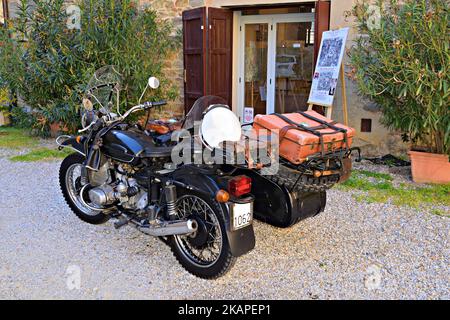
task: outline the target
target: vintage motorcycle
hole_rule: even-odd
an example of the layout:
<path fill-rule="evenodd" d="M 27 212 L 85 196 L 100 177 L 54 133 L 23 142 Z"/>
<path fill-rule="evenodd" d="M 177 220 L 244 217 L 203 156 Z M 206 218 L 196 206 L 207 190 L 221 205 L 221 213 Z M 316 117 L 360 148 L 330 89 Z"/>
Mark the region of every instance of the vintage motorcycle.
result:
<path fill-rule="evenodd" d="M 82 128 L 78 136 L 61 136 L 56 140 L 60 148 L 72 148 L 75 152 L 64 159 L 60 167 L 59 182 L 64 197 L 68 205 L 81 220 L 93 224 L 102 224 L 113 217 L 115 229 L 131 224 L 144 233 L 157 237 L 170 246 L 179 263 L 189 272 L 201 278 L 214 279 L 223 275 L 231 268 L 236 259 L 255 248 L 255 237 L 252 223 L 254 217 L 280 227 L 287 227 L 305 218 L 316 215 L 324 210 L 326 199 L 325 190 L 306 191 L 290 188 L 272 177 L 263 176 L 257 158 L 250 161 L 247 150 L 243 146 L 244 160 L 241 164 L 186 162 L 180 163 L 174 160 L 174 155 L 180 155 L 179 142 L 180 134 L 187 147 L 192 146 L 194 159 L 199 152 L 198 145 L 209 150 L 217 149 L 224 150 L 224 142 L 238 144 L 242 141 L 243 134 L 239 120 L 222 99 L 215 97 L 204 97 L 198 100 L 179 126 L 182 130 L 173 129 L 149 127 L 126 122 L 130 115 L 139 111 L 147 111 L 165 105 L 165 101 L 140 103 L 121 115 L 119 110 L 120 74 L 116 72 L 114 67 L 104 67 L 96 72 L 89 83 L 83 101 Z M 158 88 L 159 80 L 151 77 L 146 88 Z M 336 175 L 343 170 L 337 166 Z M 198 131 L 194 125 L 200 121 Z M 114 105 L 118 111 L 113 112 Z"/>

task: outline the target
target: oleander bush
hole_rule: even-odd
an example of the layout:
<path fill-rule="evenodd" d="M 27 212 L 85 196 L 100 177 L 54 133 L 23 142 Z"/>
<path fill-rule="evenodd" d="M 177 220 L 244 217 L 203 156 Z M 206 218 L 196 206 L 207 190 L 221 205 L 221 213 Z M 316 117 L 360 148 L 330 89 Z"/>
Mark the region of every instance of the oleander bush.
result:
<path fill-rule="evenodd" d="M 0 112 L 3 112 L 9 114 L 9 105 L 11 101 L 9 96 L 9 92 L 7 88 L 8 87 L 2 87 L 0 84 Z"/>
<path fill-rule="evenodd" d="M 405 140 L 413 143 L 413 149 L 450 155 L 450 125 L 449 80 L 450 54 L 449 50 L 450 40 L 449 26 L 450 16 L 450 5 L 448 1 L 434 0 L 406 0 L 402 1 L 390 0 L 371 2 L 371 7 L 368 0 L 358 0 L 351 13 L 355 18 L 359 31 L 359 35 L 350 53 L 352 68 L 351 76 L 356 82 L 360 93 L 381 106 L 383 124 L 389 128 L 402 132 Z M 379 10 L 380 16 L 374 15 L 374 7 Z"/>
<path fill-rule="evenodd" d="M 176 89 L 164 75 L 163 71 L 164 59 L 179 44 L 179 39 L 173 35 L 173 28 L 171 24 L 158 19 L 156 13 L 150 9 L 139 9 L 135 0 L 79 0 L 78 4 L 81 9 L 81 30 L 68 28 L 67 23 L 66 5 L 64 0 L 38 0 L 32 1 L 20 0 L 18 6 L 18 17 L 7 24 L 7 28 L 0 30 L 0 75 L 11 89 L 32 111 L 25 111 L 20 107 L 13 108 L 12 115 L 16 122 L 40 128 L 44 135 L 52 123 L 60 123 L 62 128 L 73 131 L 80 125 L 79 116 L 79 109 L 85 86 L 94 71 L 105 65 L 115 65 L 123 76 L 121 108 L 125 109 L 131 104 L 136 103 L 150 75 L 159 77 L 162 84 L 160 90 L 151 92 L 153 98 L 172 100 L 176 97 Z"/>

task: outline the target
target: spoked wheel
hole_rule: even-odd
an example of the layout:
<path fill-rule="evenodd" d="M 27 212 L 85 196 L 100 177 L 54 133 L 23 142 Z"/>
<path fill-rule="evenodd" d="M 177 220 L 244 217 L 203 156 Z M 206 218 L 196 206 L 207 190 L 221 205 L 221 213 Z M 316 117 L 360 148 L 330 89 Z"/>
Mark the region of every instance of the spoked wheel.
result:
<path fill-rule="evenodd" d="M 109 220 L 109 216 L 103 213 L 100 209 L 94 210 L 95 206 L 91 204 L 87 194 L 87 185 L 83 185 L 81 175 L 82 164 L 84 160 L 83 156 L 79 154 L 71 154 L 63 160 L 60 169 L 59 176 L 60 186 L 64 197 L 68 205 L 75 214 L 83 221 L 93 224 L 101 224 Z"/>
<path fill-rule="evenodd" d="M 175 256 L 185 269 L 196 276 L 207 279 L 215 279 L 225 274 L 231 268 L 236 259 L 232 256 L 226 233 L 226 229 L 222 209 L 218 203 L 197 194 L 189 194 L 179 197 L 177 203 L 178 219 L 192 219 L 196 221 L 198 226 L 197 231 L 193 234 L 187 235 L 173 236 L 170 240 L 171 247 Z"/>

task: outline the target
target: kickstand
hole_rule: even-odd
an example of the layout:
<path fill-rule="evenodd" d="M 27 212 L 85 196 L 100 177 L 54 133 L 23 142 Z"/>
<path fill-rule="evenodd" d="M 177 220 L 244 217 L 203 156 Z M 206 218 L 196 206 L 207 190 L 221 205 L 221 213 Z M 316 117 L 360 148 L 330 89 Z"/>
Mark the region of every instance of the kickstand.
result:
<path fill-rule="evenodd" d="M 164 244 L 169 245 L 169 238 L 167 237 L 158 237 L 158 239 L 164 243 Z"/>

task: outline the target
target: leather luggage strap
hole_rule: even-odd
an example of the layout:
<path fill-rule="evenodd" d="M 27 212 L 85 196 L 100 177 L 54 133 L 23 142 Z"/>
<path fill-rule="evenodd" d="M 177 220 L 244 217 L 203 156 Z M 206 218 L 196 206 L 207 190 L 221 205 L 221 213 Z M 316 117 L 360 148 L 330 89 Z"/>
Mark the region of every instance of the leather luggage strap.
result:
<path fill-rule="evenodd" d="M 346 150 L 349 150 L 350 148 L 348 140 L 348 134 L 346 129 L 335 126 L 336 122 L 335 121 L 331 122 L 329 122 L 319 119 L 304 112 L 301 112 L 300 110 L 299 114 L 309 119 L 317 122 L 329 128 L 339 132 L 343 133 L 344 137 L 344 141 L 346 145 Z"/>
<path fill-rule="evenodd" d="M 289 130 L 294 129 L 308 132 L 319 137 L 319 141 L 321 148 L 321 153 L 323 157 L 325 153 L 323 140 L 323 136 L 321 132 L 314 130 L 301 124 L 298 124 L 285 116 L 277 113 L 273 113 L 273 114 L 289 124 L 289 125 L 284 127 L 280 130 L 279 139 L 280 146 L 285 136 Z"/>
<path fill-rule="evenodd" d="M 335 121 L 331 122 L 330 123 L 314 117 L 302 112 L 297 112 L 307 118 L 321 124 L 321 126 L 311 127 L 307 127 L 301 124 L 297 123 L 283 115 L 282 114 L 274 113 L 273 114 L 289 124 L 281 129 L 279 135 L 279 143 L 281 144 L 286 135 L 288 131 L 294 129 L 308 132 L 319 137 L 319 141 L 321 148 L 321 153 L 323 157 L 325 154 L 325 150 L 324 145 L 323 136 L 329 134 L 333 134 L 337 132 L 340 132 L 344 134 L 344 141 L 346 145 L 346 149 L 349 148 L 347 136 L 347 130 L 345 129 L 334 126 Z M 325 129 L 330 128 L 336 132 L 324 133 L 316 130 Z"/>

